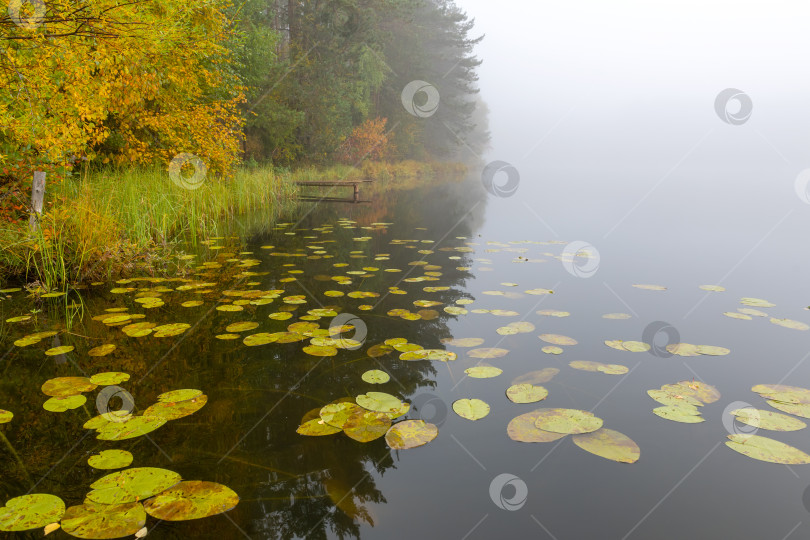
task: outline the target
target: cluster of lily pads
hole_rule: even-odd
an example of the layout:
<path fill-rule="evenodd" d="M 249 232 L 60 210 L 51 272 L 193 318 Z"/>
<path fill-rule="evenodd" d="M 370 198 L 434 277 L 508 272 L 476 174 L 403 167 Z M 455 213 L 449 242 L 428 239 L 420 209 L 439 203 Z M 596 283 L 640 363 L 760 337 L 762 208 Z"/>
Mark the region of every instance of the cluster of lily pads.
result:
<path fill-rule="evenodd" d="M 713 386 L 703 382 L 691 380 L 692 381 L 681 381 L 675 384 L 667 384 L 658 389 L 647 390 L 648 395 L 663 406 L 652 409 L 655 414 L 668 420 L 685 423 L 699 423 L 705 421 L 698 408 L 717 401 L 721 396 L 720 392 Z"/>
<path fill-rule="evenodd" d="M 736 312 L 724 312 L 724 315 L 731 318 L 742 320 L 752 320 L 753 317 L 758 317 L 765 318 L 769 316 L 767 313 L 755 308 L 768 308 L 775 307 L 775 304 L 763 299 L 747 297 L 740 299 L 740 303 L 750 307 L 738 308 Z M 810 325 L 803 322 L 785 318 L 770 317 L 770 322 L 783 327 L 798 330 L 806 330 L 810 329 Z"/>

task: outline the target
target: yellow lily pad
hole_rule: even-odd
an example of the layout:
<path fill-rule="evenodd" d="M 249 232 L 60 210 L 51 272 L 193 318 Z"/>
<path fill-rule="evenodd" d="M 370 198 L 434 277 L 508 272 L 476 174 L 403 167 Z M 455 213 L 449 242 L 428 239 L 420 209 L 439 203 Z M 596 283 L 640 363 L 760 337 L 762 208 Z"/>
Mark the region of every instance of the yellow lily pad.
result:
<path fill-rule="evenodd" d="M 109 474 L 101 478 L 90 485 L 91 490 L 86 496 L 89 501 L 99 504 L 120 504 L 139 501 L 160 493 L 181 481 L 181 476 L 177 473 L 166 469 L 150 467 L 140 467 L 127 469 L 119 472 Z"/>
<path fill-rule="evenodd" d="M 476 366 L 465 369 L 465 373 L 470 377 L 475 378 L 492 378 L 497 376 L 501 374 L 502 370 L 496 367 L 492 366 L 485 366 Z"/>
<path fill-rule="evenodd" d="M 103 450 L 96 454 L 92 455 L 88 460 L 88 465 L 96 469 L 109 470 L 127 467 L 133 462 L 133 456 L 129 451 L 113 449 L 111 450 Z"/>
<path fill-rule="evenodd" d="M 810 455 L 794 447 L 778 441 L 769 438 L 756 435 L 745 435 L 733 434 L 728 436 L 729 441 L 725 443 L 728 447 L 748 457 L 766 462 L 791 465 L 810 463 Z"/>
<path fill-rule="evenodd" d="M 115 350 L 117 346 L 114 344 L 106 344 L 93 348 L 86 353 L 90 356 L 98 357 L 105 356 Z"/>
<path fill-rule="evenodd" d="M 534 403 L 545 399 L 548 395 L 547 389 L 541 386 L 538 386 L 527 383 L 522 383 L 520 384 L 513 385 L 506 389 L 506 394 L 509 400 L 515 403 Z"/>
<path fill-rule="evenodd" d="M 582 434 L 573 435 L 572 439 L 575 444 L 586 451 L 609 460 L 624 463 L 634 463 L 640 458 L 640 449 L 634 441 L 625 435 L 617 431 L 605 428 L 601 428 L 593 432 Z"/>
<path fill-rule="evenodd" d="M 167 521 L 182 521 L 203 518 L 223 513 L 232 509 L 239 503 L 239 497 L 233 490 L 221 484 L 207 481 L 182 481 L 143 503 L 144 510 L 151 516 L 157 519 Z"/>
<path fill-rule="evenodd" d="M 390 448 L 397 450 L 415 448 L 431 442 L 438 434 L 438 429 L 436 425 L 419 420 L 407 420 L 393 425 L 388 431 L 385 436 L 386 442 Z"/>
<path fill-rule="evenodd" d="M 535 425 L 539 429 L 556 433 L 571 434 L 589 433 L 597 430 L 602 427 L 603 421 L 588 411 L 574 409 L 556 408 L 542 410 L 538 413 Z"/>
<path fill-rule="evenodd" d="M 557 334 L 542 334 L 538 337 L 542 340 L 548 343 L 555 345 L 565 345 L 563 346 L 575 345 L 578 343 L 575 339 L 565 336 Z"/>
<path fill-rule="evenodd" d="M 537 428 L 536 423 L 538 416 L 541 412 L 549 410 L 541 408 L 531 412 L 523 414 L 512 419 L 507 426 L 507 433 L 510 439 L 520 442 L 527 442 L 531 443 L 540 442 L 552 442 L 561 439 L 567 435 L 564 433 L 555 433 Z"/>
<path fill-rule="evenodd" d="M 463 418 L 474 421 L 486 417 L 490 411 L 490 406 L 482 400 L 478 399 L 460 399 L 455 401 L 452 405 L 454 412 Z"/>

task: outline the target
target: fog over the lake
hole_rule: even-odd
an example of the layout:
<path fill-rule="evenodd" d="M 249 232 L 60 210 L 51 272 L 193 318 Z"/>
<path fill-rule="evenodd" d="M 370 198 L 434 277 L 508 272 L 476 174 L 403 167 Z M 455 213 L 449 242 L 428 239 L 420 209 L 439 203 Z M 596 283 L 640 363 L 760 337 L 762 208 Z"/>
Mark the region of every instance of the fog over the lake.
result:
<path fill-rule="evenodd" d="M 513 220 L 496 224 L 505 236 L 523 237 L 525 229 L 568 240 L 584 234 L 596 246 L 609 240 L 641 256 L 650 243 L 692 257 L 727 258 L 730 271 L 738 260 L 754 274 L 775 270 L 799 271 L 800 263 L 790 254 L 810 225 L 810 207 L 796 191 L 797 176 L 810 166 L 810 38 L 810 5 L 792 1 L 763 2 L 699 1 L 658 2 L 589 0 L 576 2 L 459 0 L 457 4 L 476 20 L 476 32 L 487 36 L 476 50 L 483 63 L 480 70 L 481 97 L 488 104 L 492 147 L 483 159 L 508 161 L 520 171 L 521 184 L 515 197 L 490 200 L 489 204 L 513 206 Z M 750 97 L 751 115 L 736 125 L 723 121 L 714 108 L 717 95 L 731 87 Z M 742 104 L 732 98 L 725 111 L 734 117 Z M 771 259 L 775 268 L 757 265 Z"/>

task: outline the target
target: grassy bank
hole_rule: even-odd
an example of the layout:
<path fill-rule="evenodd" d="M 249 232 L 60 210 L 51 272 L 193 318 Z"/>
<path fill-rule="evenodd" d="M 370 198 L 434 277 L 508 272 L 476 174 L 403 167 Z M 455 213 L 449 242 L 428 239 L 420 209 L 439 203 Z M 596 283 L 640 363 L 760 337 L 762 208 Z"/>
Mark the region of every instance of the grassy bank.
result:
<path fill-rule="evenodd" d="M 358 168 L 339 165 L 326 168 L 302 168 L 291 172 L 259 167 L 238 169 L 232 179 L 206 178 L 197 189 L 184 189 L 173 182 L 164 169 L 122 169 L 84 172 L 60 183 L 47 185 L 46 210 L 42 216 L 40 230 L 32 235 L 26 223 L 0 226 L 0 286 L 11 280 L 52 290 L 61 290 L 70 284 L 129 275 L 137 271 L 158 274 L 174 271 L 176 249 L 183 240 L 223 234 L 222 225 L 226 218 L 259 211 L 263 213 L 263 222 L 270 225 L 281 215 L 292 212 L 298 203 L 295 181 L 329 180 L 373 178 L 386 188 L 406 187 L 442 176 L 458 176 L 464 173 L 464 165 L 405 161 L 398 163 L 367 162 Z"/>

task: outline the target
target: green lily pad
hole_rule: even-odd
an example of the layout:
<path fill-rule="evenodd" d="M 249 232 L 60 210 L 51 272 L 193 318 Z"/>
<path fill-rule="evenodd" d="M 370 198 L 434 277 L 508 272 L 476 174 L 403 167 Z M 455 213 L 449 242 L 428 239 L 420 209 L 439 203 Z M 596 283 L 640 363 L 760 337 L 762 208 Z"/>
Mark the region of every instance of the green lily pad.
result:
<path fill-rule="evenodd" d="M 625 463 L 634 463 L 640 458 L 640 449 L 634 441 L 625 435 L 617 431 L 605 428 L 602 428 L 593 432 L 582 434 L 573 435 L 572 439 L 575 444 L 581 448 L 593 454 L 609 460 Z"/>
<path fill-rule="evenodd" d="M 496 367 L 492 366 L 474 366 L 465 370 L 465 374 L 473 378 L 492 378 L 497 376 L 501 374 L 502 370 Z"/>
<path fill-rule="evenodd" d="M 729 349 L 722 347 L 706 345 L 697 345 L 697 353 L 702 355 L 721 356 L 727 355 L 731 352 Z"/>
<path fill-rule="evenodd" d="M 717 285 L 702 285 L 698 287 L 703 290 L 714 292 L 722 292 L 726 290 L 724 287 Z"/>
<path fill-rule="evenodd" d="M 303 351 L 307 354 L 312 356 L 323 357 L 329 357 L 337 355 L 337 348 L 334 346 L 326 346 L 311 345 L 303 347 Z"/>
<path fill-rule="evenodd" d="M 154 333 L 154 337 L 169 337 L 179 335 L 183 333 L 192 326 L 186 323 L 173 323 L 155 327 L 152 329 Z"/>
<path fill-rule="evenodd" d="M 772 323 L 786 328 L 800 330 L 806 330 L 810 329 L 810 325 L 802 322 L 789 319 L 770 318 L 770 322 Z"/>
<path fill-rule="evenodd" d="M 30 494 L 13 498 L 7 501 L 4 507 L 0 507 L 0 531 L 22 531 L 40 528 L 46 525 L 60 520 L 65 512 L 65 505 L 61 498 L 48 494 Z"/>
<path fill-rule="evenodd" d="M 359 442 L 369 442 L 384 436 L 391 426 L 391 418 L 385 413 L 364 410 L 360 410 L 348 417 L 343 425 L 343 431 L 349 437 Z"/>
<path fill-rule="evenodd" d="M 407 420 L 393 425 L 388 431 L 385 436 L 385 440 L 389 447 L 396 450 L 413 448 L 421 446 L 430 442 L 438 435 L 438 427 L 433 424 L 424 422 L 423 420 Z"/>
<path fill-rule="evenodd" d="M 142 504 L 138 502 L 111 505 L 101 504 L 86 501 L 84 504 L 70 507 L 65 511 L 61 524 L 64 531 L 72 536 L 85 539 L 111 539 L 134 535 L 143 528 L 146 522 L 146 514 Z"/>
<path fill-rule="evenodd" d="M 96 454 L 91 456 L 88 460 L 88 465 L 96 469 L 108 470 L 113 469 L 118 469 L 128 467 L 133 462 L 133 456 L 130 452 L 123 450 L 113 449 L 111 450 L 103 450 Z"/>
<path fill-rule="evenodd" d="M 506 390 L 506 394 L 509 400 L 515 403 L 531 403 L 543 400 L 548 396 L 548 392 L 546 388 L 526 383 L 512 385 Z"/>
<path fill-rule="evenodd" d="M 567 336 L 556 334 L 542 334 L 538 337 L 542 340 L 553 345 L 564 345 L 562 346 L 576 345 L 578 342 L 574 339 Z"/>
<path fill-rule="evenodd" d="M 63 354 L 70 352 L 74 350 L 74 346 L 66 345 L 52 348 L 45 351 L 45 354 L 49 356 L 55 356 Z"/>
<path fill-rule="evenodd" d="M 455 352 L 449 351 L 442 349 L 423 349 L 426 353 L 425 359 L 429 360 L 446 362 L 453 361 L 457 359 L 457 355 Z"/>
<path fill-rule="evenodd" d="M 381 392 L 368 392 L 368 393 L 357 396 L 356 400 L 357 404 L 366 409 L 371 411 L 388 413 L 396 411 L 400 409 L 402 405 L 401 400 L 389 394 Z"/>
<path fill-rule="evenodd" d="M 687 404 L 695 407 L 704 405 L 703 402 L 691 395 L 685 395 L 674 392 L 661 389 L 647 390 L 647 392 L 650 397 L 661 404 L 671 406 L 679 406 L 683 404 Z"/>
<path fill-rule="evenodd" d="M 698 399 L 704 403 L 709 404 L 715 402 L 720 399 L 721 395 L 719 391 L 713 386 L 707 383 L 691 380 L 693 381 L 680 381 L 677 383 L 678 389 L 683 395 L 691 395 Z M 670 386 L 665 386 L 661 389 L 669 390 Z"/>
<path fill-rule="evenodd" d="M 80 395 L 75 395 L 63 397 L 52 397 L 43 404 L 44 409 L 50 412 L 64 412 L 70 409 L 75 409 L 82 406 L 86 402 L 87 398 L 83 395 L 79 394 Z"/>
<path fill-rule="evenodd" d="M 626 350 L 632 352 L 646 352 L 651 349 L 651 345 L 642 342 L 636 341 L 622 341 L 622 347 Z"/>
<path fill-rule="evenodd" d="M 746 305 L 754 307 L 774 307 L 776 305 L 766 300 L 755 298 L 745 297 L 740 299 L 740 303 Z"/>
<path fill-rule="evenodd" d="M 520 442 L 527 442 L 531 443 L 540 442 L 552 442 L 567 436 L 563 433 L 558 433 L 542 430 L 536 427 L 536 421 L 540 413 L 550 409 L 545 409 L 541 408 L 531 412 L 523 414 L 512 419 L 507 426 L 507 433 L 510 439 Z"/>
<path fill-rule="evenodd" d="M 545 431 L 567 434 L 575 434 L 588 433 L 596 430 L 602 427 L 603 421 L 588 411 L 574 409 L 556 408 L 541 410 L 543 411 L 539 412 L 535 423 L 536 427 Z"/>
<path fill-rule="evenodd" d="M 563 353 L 564 351 L 565 350 L 558 346 L 545 346 L 541 348 L 541 351 L 547 354 L 553 354 L 558 355 Z"/>
<path fill-rule="evenodd" d="M 128 373 L 118 372 L 107 372 L 94 375 L 89 378 L 90 382 L 98 386 L 104 386 L 117 385 L 130 379 L 130 375 Z"/>
<path fill-rule="evenodd" d="M 726 317 L 742 320 L 752 320 L 752 317 L 746 314 L 735 312 L 724 312 L 723 315 L 728 316 Z"/>
<path fill-rule="evenodd" d="M 104 476 L 90 485 L 91 490 L 86 497 L 92 502 L 109 505 L 140 501 L 157 494 L 173 486 L 181 481 L 181 476 L 177 473 L 166 469 L 150 467 L 131 468 Z"/>
<path fill-rule="evenodd" d="M 756 435 L 747 435 L 733 434 L 728 436 L 729 441 L 725 443 L 729 448 L 749 457 L 759 460 L 767 462 L 791 465 L 796 464 L 805 464 L 810 463 L 810 455 L 796 448 L 781 442 L 769 438 Z"/>
<path fill-rule="evenodd" d="M 105 356 L 110 353 L 116 349 L 116 344 L 105 344 L 96 347 L 88 351 L 87 354 L 90 356 L 98 357 Z"/>
<path fill-rule="evenodd" d="M 803 429 L 807 427 L 806 423 L 787 415 L 759 409 L 749 408 L 731 410 L 729 414 L 735 416 L 737 420 L 745 424 L 761 429 L 777 431 L 795 431 Z"/>
<path fill-rule="evenodd" d="M 203 518 L 223 513 L 232 509 L 239 503 L 239 497 L 235 492 L 226 486 L 217 483 L 204 481 L 183 481 L 143 503 L 144 509 L 151 516 L 158 519 L 168 521 L 179 521 Z"/>
<path fill-rule="evenodd" d="M 232 333 L 236 333 L 241 332 L 252 330 L 258 327 L 259 323 L 251 321 L 242 321 L 244 322 L 230 323 L 226 328 L 226 332 Z"/>
<path fill-rule="evenodd" d="M 159 402 L 152 405 L 143 412 L 143 417 L 148 417 L 161 418 L 167 420 L 174 420 L 188 416 L 200 410 L 207 402 L 208 397 L 203 394 L 188 400 L 172 402 Z"/>
<path fill-rule="evenodd" d="M 452 408 L 457 414 L 463 418 L 474 421 L 486 417 L 490 411 L 490 406 L 485 402 L 479 399 L 459 399 L 452 404 Z"/>
<path fill-rule="evenodd" d="M 166 392 L 157 396 L 157 401 L 163 403 L 170 403 L 190 400 L 202 395 L 202 390 L 194 389 L 181 389 Z"/>
<path fill-rule="evenodd" d="M 674 406 L 664 406 L 653 409 L 654 414 L 666 419 L 678 422 L 687 423 L 698 423 L 706 421 L 700 414 L 700 412 L 696 407 L 685 404 Z"/>
<path fill-rule="evenodd" d="M 330 435 L 341 432 L 343 428 L 338 428 L 325 423 L 321 418 L 316 418 L 303 423 L 297 428 L 296 432 L 302 435 L 309 436 L 321 436 Z"/>
<path fill-rule="evenodd" d="M 9 422 L 13 419 L 14 415 L 12 412 L 6 410 L 0 409 L 0 424 L 8 423 Z"/>
<path fill-rule="evenodd" d="M 281 333 L 258 333 L 245 337 L 243 340 L 243 344 L 247 346 L 258 346 L 267 344 L 275 342 L 279 339 Z"/>
<path fill-rule="evenodd" d="M 347 402 L 331 403 L 326 405 L 319 410 L 319 417 L 327 424 L 342 430 L 348 418 L 359 412 L 367 411 L 355 403 Z"/>
<path fill-rule="evenodd" d="M 752 387 L 752 391 L 756 392 L 766 398 L 786 403 L 801 404 L 806 403 L 810 403 L 810 390 L 803 388 L 778 384 L 774 385 L 768 384 L 759 384 Z"/>
<path fill-rule="evenodd" d="M 153 431 L 165 424 L 167 420 L 164 418 L 145 416 L 133 416 L 122 422 L 110 421 L 97 429 L 97 439 L 102 440 L 124 440 L 144 435 Z"/>
<path fill-rule="evenodd" d="M 377 369 L 364 372 L 361 377 L 363 381 L 372 384 L 383 384 L 389 382 L 390 376 L 385 372 Z"/>
<path fill-rule="evenodd" d="M 59 377 L 47 381 L 42 385 L 41 390 L 45 395 L 56 397 L 65 397 L 91 391 L 95 389 L 97 385 L 92 383 L 87 377 Z"/>
<path fill-rule="evenodd" d="M 786 403 L 774 400 L 767 400 L 767 403 L 778 410 L 797 416 L 805 418 L 810 418 L 810 403 L 801 403 L 797 404 L 791 403 Z"/>

